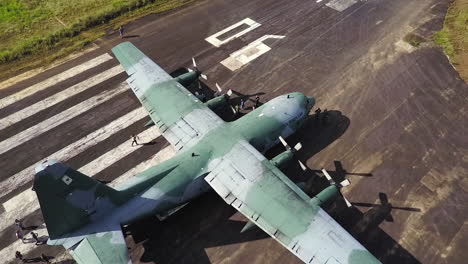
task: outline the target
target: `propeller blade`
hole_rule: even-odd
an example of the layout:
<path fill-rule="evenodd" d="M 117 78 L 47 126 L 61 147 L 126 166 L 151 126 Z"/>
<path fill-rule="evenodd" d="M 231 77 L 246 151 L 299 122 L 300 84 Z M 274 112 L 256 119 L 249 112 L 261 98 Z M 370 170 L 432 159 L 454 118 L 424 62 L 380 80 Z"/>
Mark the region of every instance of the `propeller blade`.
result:
<path fill-rule="evenodd" d="M 335 183 L 333 179 L 332 178 L 325 169 L 322 169 L 322 171 L 327 180 L 331 183 L 329 184 L 333 184 Z"/>
<path fill-rule="evenodd" d="M 300 142 L 298 143 L 294 146 L 295 151 L 299 151 L 302 147 L 302 145 Z"/>
<path fill-rule="evenodd" d="M 283 145 L 287 150 L 290 150 L 291 149 L 289 145 L 287 143 L 282 136 L 279 136 L 279 139 Z"/>
<path fill-rule="evenodd" d="M 234 107 L 230 106 L 231 109 L 234 114 L 237 114 L 237 112 Z"/>
<path fill-rule="evenodd" d="M 341 187 L 345 187 L 351 184 L 351 183 L 348 179 L 344 179 L 346 180 L 343 180 L 340 184 Z"/>
<path fill-rule="evenodd" d="M 352 206 L 352 205 L 346 197 L 342 195 L 343 198 L 348 208 Z"/>
<path fill-rule="evenodd" d="M 216 87 L 220 93 L 221 91 L 222 93 L 222 90 L 218 83 L 215 83 Z"/>
<path fill-rule="evenodd" d="M 299 159 L 298 162 L 302 170 L 305 171 L 307 170 L 307 168 Z"/>
<path fill-rule="evenodd" d="M 192 57 L 192 63 L 194 68 L 197 68 L 197 65 L 194 57 Z"/>

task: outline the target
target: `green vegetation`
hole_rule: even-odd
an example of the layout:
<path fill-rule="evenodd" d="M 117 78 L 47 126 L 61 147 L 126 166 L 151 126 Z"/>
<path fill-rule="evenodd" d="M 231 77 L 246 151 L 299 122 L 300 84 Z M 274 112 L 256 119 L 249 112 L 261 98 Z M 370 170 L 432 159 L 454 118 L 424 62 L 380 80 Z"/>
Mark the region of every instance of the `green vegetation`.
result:
<path fill-rule="evenodd" d="M 456 67 L 462 77 L 466 80 L 468 80 L 468 0 L 455 0 L 450 7 L 446 16 L 443 29 L 434 35 L 434 40 L 442 47 L 444 51 L 449 57 L 451 61 Z"/>
<path fill-rule="evenodd" d="M 194 0 L 71 0 L 0 0 L 0 70 L 12 71 L 10 64 L 22 64 L 22 67 L 12 67 L 17 70 L 25 66 L 30 67 L 34 64 L 38 65 L 38 60 L 49 61 L 78 49 L 104 35 L 106 29 L 111 28 L 116 29 L 118 25 L 148 14 L 167 11 L 194 1 Z"/>

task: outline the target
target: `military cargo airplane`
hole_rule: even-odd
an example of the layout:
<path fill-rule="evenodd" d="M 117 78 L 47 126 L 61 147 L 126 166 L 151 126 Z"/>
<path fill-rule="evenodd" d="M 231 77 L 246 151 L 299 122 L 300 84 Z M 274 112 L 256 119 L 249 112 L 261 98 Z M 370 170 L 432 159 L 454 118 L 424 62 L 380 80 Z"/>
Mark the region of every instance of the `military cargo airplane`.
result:
<path fill-rule="evenodd" d="M 227 94 L 221 95 L 203 103 L 183 86 L 199 78 L 202 73 L 197 69 L 173 78 L 132 44 L 127 41 L 113 48 L 113 52 L 129 76 L 127 82 L 142 104 L 161 133 L 178 152 L 176 156 L 142 172 L 115 189 L 95 180 L 56 161 L 45 161 L 36 167 L 34 185 L 50 238 L 47 244 L 62 245 L 69 250 L 78 263 L 131 263 L 122 230 L 123 226 L 153 214 L 168 215 L 208 190 L 213 189 L 228 203 L 250 220 L 249 225 L 255 224 L 303 261 L 307 263 L 381 263 L 325 212 L 321 206 L 335 199 L 340 193 L 338 189 L 350 182 L 333 183 L 312 199 L 278 169 L 292 159 L 294 151 L 298 149 L 289 147 L 283 139 L 292 134 L 302 126 L 315 102 L 315 98 L 296 92 L 280 96 L 273 99 L 233 122 L 225 122 L 210 109 L 228 103 Z M 271 160 L 266 159 L 262 153 L 280 141 L 286 146 L 286 150 Z"/>

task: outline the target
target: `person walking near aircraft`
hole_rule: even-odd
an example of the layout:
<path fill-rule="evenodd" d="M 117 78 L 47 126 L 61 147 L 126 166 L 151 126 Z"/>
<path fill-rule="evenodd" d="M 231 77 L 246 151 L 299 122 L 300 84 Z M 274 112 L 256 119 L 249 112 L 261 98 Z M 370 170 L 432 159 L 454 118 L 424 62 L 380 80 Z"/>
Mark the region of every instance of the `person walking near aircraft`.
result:
<path fill-rule="evenodd" d="M 140 138 L 136 135 L 134 134 L 131 135 L 132 141 L 131 146 L 138 145 L 140 144 L 136 141 Z"/>
<path fill-rule="evenodd" d="M 259 96 L 257 95 L 256 94 L 255 99 L 254 109 L 258 107 L 259 105 Z"/>
<path fill-rule="evenodd" d="M 118 30 L 119 32 L 120 39 L 121 38 L 123 38 L 124 30 L 123 26 L 121 25 Z"/>
<path fill-rule="evenodd" d="M 322 110 L 319 108 L 315 110 L 315 119 L 317 122 L 320 118 L 320 114 Z"/>
<path fill-rule="evenodd" d="M 24 243 L 22 244 L 26 243 L 24 241 L 24 236 L 21 230 L 17 230 L 15 234 L 16 234 L 17 239 L 19 239 Z"/>
<path fill-rule="evenodd" d="M 17 228 L 18 229 L 22 231 L 25 229 L 23 224 L 22 221 L 18 220 L 20 219 L 15 219 L 15 224 Z"/>
<path fill-rule="evenodd" d="M 327 109 L 326 108 L 323 112 L 322 123 L 324 125 L 326 125 L 328 121 L 329 113 Z"/>
<path fill-rule="evenodd" d="M 15 254 L 15 258 L 18 259 L 24 263 L 23 255 L 22 255 L 20 251 L 16 251 Z"/>
<path fill-rule="evenodd" d="M 240 109 L 242 109 L 243 110 L 245 106 L 245 103 L 244 99 L 241 99 L 240 104 Z"/>
<path fill-rule="evenodd" d="M 35 242 L 35 245 L 38 245 L 40 242 L 38 238 L 37 233 L 32 232 L 30 233 L 32 237 Z"/>

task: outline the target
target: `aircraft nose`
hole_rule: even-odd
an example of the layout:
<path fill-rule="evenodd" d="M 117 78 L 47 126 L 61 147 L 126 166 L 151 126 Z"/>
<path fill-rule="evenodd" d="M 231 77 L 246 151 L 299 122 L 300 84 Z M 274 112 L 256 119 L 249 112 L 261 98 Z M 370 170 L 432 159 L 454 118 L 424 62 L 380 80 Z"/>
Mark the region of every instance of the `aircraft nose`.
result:
<path fill-rule="evenodd" d="M 312 96 L 307 96 L 307 102 L 308 100 L 307 109 L 310 111 L 315 104 L 315 98 Z"/>

